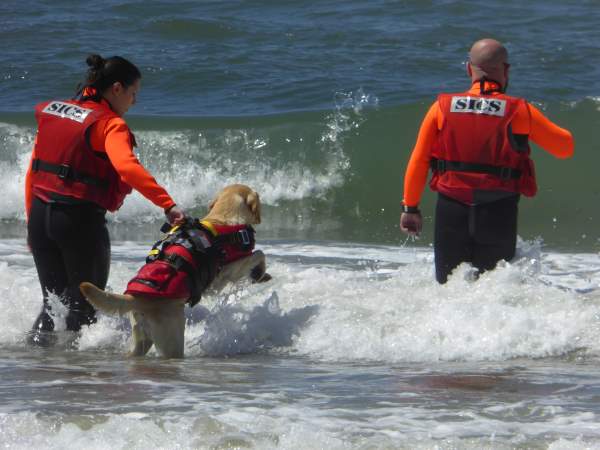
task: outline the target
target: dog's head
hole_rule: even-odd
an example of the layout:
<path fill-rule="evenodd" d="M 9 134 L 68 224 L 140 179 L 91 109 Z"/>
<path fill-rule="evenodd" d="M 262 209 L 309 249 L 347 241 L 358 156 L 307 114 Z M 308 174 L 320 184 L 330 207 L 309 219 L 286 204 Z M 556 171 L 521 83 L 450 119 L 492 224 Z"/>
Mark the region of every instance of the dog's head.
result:
<path fill-rule="evenodd" d="M 209 212 L 205 219 L 229 225 L 254 224 L 261 224 L 261 211 L 259 194 L 247 186 L 240 184 L 234 184 L 226 187 L 220 191 L 209 205 Z"/>

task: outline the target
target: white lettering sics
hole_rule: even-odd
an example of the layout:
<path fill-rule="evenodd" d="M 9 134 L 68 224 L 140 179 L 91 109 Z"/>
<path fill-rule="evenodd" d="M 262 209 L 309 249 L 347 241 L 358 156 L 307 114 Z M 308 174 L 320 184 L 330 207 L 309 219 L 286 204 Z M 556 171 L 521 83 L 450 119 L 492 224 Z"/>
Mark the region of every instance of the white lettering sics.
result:
<path fill-rule="evenodd" d="M 497 116 L 504 116 L 506 108 L 506 100 L 490 98 L 486 98 L 463 96 L 453 96 L 452 98 L 450 111 L 454 113 L 468 113 L 483 114 Z"/>
<path fill-rule="evenodd" d="M 42 112 L 53 115 L 63 118 L 66 118 L 82 123 L 84 122 L 86 118 L 92 111 L 91 109 L 82 108 L 76 105 L 68 103 L 57 101 L 53 101 L 44 108 Z"/>

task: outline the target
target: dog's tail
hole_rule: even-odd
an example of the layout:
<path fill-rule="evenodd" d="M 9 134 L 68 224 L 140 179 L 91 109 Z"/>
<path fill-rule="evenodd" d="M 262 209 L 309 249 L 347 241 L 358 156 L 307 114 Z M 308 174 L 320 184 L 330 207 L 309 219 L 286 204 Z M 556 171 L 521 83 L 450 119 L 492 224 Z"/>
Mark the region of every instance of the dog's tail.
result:
<path fill-rule="evenodd" d="M 132 311 L 145 312 L 155 311 L 165 307 L 179 306 L 183 307 L 187 300 L 186 298 L 176 299 L 169 299 L 137 297 L 127 294 L 118 294 L 107 292 L 88 282 L 84 282 L 80 284 L 80 290 L 90 303 L 99 310 L 106 313 L 111 314 L 125 315 L 127 313 Z"/>
<path fill-rule="evenodd" d="M 97 287 L 93 284 L 88 282 L 84 282 L 80 284 L 80 291 L 92 305 L 99 310 L 106 313 L 123 315 L 131 311 L 135 310 L 136 299 L 130 295 L 121 295 L 107 292 Z"/>

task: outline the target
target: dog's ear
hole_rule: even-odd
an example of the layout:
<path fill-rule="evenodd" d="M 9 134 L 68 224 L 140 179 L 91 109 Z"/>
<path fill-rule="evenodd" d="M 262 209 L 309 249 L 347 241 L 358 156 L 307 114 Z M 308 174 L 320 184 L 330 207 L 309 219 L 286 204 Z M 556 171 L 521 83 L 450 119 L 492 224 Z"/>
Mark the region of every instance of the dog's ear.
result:
<path fill-rule="evenodd" d="M 261 222 L 260 201 L 258 193 L 251 191 L 246 198 L 246 203 L 253 215 L 255 219 L 255 224 L 260 224 Z"/>

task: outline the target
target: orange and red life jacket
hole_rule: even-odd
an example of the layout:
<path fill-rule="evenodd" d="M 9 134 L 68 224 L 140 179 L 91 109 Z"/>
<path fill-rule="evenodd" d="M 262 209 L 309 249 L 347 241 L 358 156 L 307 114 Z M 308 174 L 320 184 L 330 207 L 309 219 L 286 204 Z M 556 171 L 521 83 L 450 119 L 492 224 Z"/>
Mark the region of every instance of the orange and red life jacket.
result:
<path fill-rule="evenodd" d="M 458 94 L 441 94 L 438 98 L 440 109 L 444 117 L 444 122 L 431 153 L 431 167 L 433 174 L 430 184 L 431 189 L 467 204 L 473 204 L 475 191 L 501 191 L 533 196 L 537 190 L 533 163 L 529 156 L 530 150 L 526 136 L 513 135 L 510 124 L 521 104 L 526 100 L 501 94 L 494 95 L 466 93 Z"/>
<path fill-rule="evenodd" d="M 35 114 L 38 125 L 38 131 L 35 148 L 36 159 L 32 160 L 31 177 L 33 193 L 44 199 L 51 199 L 54 194 L 92 202 L 109 211 L 115 211 L 120 208 L 125 198 L 132 190 L 130 186 L 123 182 L 104 151 L 92 149 L 89 143 L 88 134 L 91 126 L 99 120 L 119 117 L 107 105 L 89 100 L 85 101 L 73 100 L 60 101 L 55 100 L 41 103 L 36 106 Z M 132 144 L 136 141 L 130 131 Z"/>
<path fill-rule="evenodd" d="M 217 225 L 191 219 L 182 225 L 173 227 L 163 239 L 154 244 L 145 264 L 128 284 L 125 293 L 132 295 L 154 298 L 187 298 L 192 306 L 199 301 L 202 293 L 210 284 L 224 265 L 252 254 L 255 245 L 254 230 L 250 225 Z"/>

